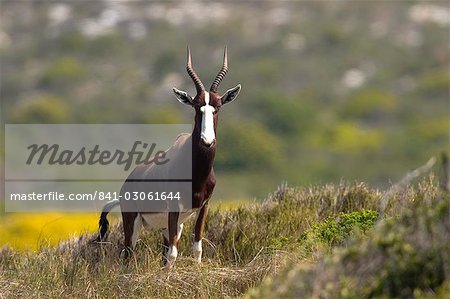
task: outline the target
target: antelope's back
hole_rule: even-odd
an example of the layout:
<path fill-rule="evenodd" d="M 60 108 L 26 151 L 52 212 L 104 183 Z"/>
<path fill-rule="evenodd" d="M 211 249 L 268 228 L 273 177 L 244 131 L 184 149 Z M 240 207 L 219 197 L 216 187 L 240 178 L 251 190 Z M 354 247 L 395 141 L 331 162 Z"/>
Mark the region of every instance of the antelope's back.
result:
<path fill-rule="evenodd" d="M 189 209 L 190 202 L 183 203 L 181 205 L 171 205 L 172 201 L 161 200 L 162 191 L 167 196 L 171 191 L 173 196 L 178 192 L 185 194 L 189 193 L 190 198 L 190 190 L 187 190 L 192 176 L 192 136 L 188 133 L 183 133 L 178 136 L 172 146 L 166 150 L 164 159 L 159 159 L 160 164 L 154 159 L 145 164 L 137 166 L 130 174 L 122 186 L 120 193 L 121 205 L 122 211 L 129 212 L 164 212 L 178 210 Z M 162 164 L 161 161 L 167 161 Z M 189 198 L 182 198 L 187 200 Z"/>

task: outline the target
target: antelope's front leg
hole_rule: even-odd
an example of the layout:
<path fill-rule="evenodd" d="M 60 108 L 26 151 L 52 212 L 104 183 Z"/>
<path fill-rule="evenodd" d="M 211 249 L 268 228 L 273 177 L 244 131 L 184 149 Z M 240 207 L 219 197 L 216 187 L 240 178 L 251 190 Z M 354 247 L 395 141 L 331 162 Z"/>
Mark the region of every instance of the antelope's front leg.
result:
<path fill-rule="evenodd" d="M 201 262 L 202 252 L 202 241 L 206 218 L 208 211 L 208 203 L 206 203 L 200 210 L 197 214 L 197 217 L 195 225 L 195 235 L 194 240 L 193 251 L 194 259 L 199 263 Z"/>

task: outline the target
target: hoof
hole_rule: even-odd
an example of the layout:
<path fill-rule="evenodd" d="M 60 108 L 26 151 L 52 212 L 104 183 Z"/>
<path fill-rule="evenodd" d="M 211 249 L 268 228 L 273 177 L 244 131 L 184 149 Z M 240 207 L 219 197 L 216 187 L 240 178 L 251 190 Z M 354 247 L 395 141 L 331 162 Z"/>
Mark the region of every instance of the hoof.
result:
<path fill-rule="evenodd" d="M 125 260 L 129 259 L 132 253 L 131 249 L 126 247 L 125 249 L 124 247 L 120 253 L 120 258 L 124 260 Z"/>

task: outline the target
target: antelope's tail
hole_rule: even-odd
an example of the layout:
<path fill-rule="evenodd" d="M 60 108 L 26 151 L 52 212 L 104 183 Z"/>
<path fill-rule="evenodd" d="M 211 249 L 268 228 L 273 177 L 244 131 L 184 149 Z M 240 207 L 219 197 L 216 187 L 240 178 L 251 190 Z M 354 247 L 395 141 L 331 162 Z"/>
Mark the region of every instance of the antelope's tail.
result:
<path fill-rule="evenodd" d="M 108 234 L 109 224 L 107 217 L 107 215 L 114 207 L 119 205 L 120 204 L 119 200 L 116 200 L 109 203 L 104 206 L 99 220 L 99 235 L 97 239 L 97 241 L 102 241 L 106 240 L 107 234 Z"/>

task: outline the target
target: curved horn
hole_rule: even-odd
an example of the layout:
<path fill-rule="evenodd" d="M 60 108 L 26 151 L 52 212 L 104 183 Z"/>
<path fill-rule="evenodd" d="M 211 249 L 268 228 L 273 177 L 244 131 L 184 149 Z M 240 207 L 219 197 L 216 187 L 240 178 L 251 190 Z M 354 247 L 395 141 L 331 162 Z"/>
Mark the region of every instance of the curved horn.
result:
<path fill-rule="evenodd" d="M 204 86 L 199 77 L 194 70 L 192 66 L 192 61 L 191 56 L 190 49 L 191 48 L 187 47 L 187 64 L 186 69 L 189 75 L 193 81 L 194 83 L 198 94 L 205 90 Z"/>
<path fill-rule="evenodd" d="M 227 49 L 227 48 L 228 47 L 225 47 L 224 54 L 223 65 L 221 69 L 217 75 L 211 86 L 210 91 L 213 92 L 217 92 L 218 87 L 228 71 Z"/>

